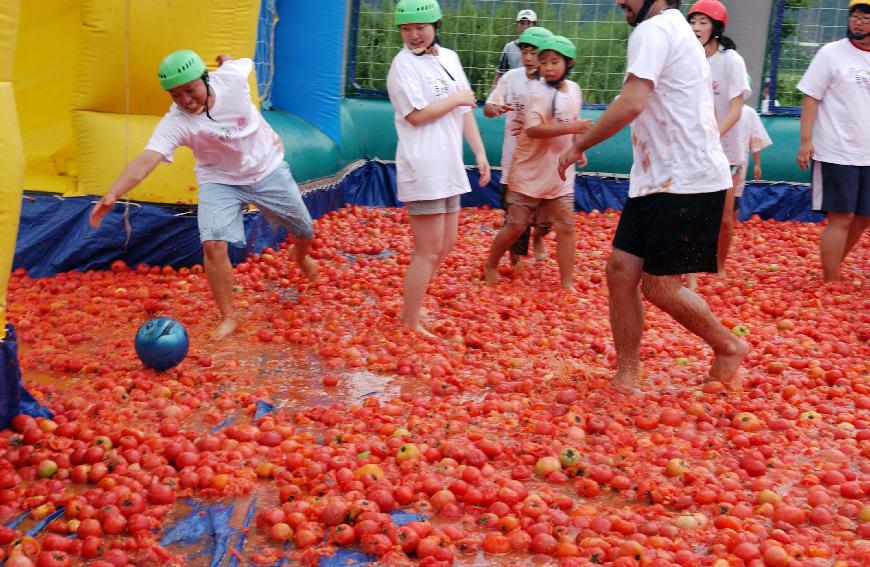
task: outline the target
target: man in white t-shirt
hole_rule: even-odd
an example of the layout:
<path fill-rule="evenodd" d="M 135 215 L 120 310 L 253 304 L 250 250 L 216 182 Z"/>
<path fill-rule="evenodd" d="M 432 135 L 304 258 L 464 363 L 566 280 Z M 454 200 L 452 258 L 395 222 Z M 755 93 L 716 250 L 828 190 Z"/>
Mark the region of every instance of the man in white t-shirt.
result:
<path fill-rule="evenodd" d="M 812 169 L 813 210 L 826 212 L 828 222 L 821 235 L 820 250 L 825 281 L 841 281 L 841 265 L 870 224 L 870 81 L 870 0 L 851 0 L 848 22 L 848 37 L 825 45 L 818 51 L 797 87 L 804 94 L 801 117 L 801 140 L 797 160 L 803 170 Z"/>
<path fill-rule="evenodd" d="M 731 185 L 730 167 L 721 147 L 710 86 L 711 72 L 703 49 L 679 9 L 680 0 L 617 0 L 629 24 L 636 28 L 629 38 L 627 70 L 621 92 L 591 129 L 579 137 L 560 157 L 560 173 L 568 169 L 586 150 L 606 140 L 631 123 L 634 160 L 630 178 L 629 197 L 622 212 L 607 267 L 611 326 L 617 355 L 616 387 L 634 389 L 641 381 L 640 346 L 644 318 L 641 294 L 713 347 L 714 356 L 708 377 L 732 389 L 740 389 L 739 368 L 750 348 L 716 320 L 703 298 L 682 285 L 681 275 L 694 272 L 716 272 L 718 235 L 726 191 Z"/>
<path fill-rule="evenodd" d="M 156 128 L 144 151 L 130 161 L 91 213 L 90 224 L 96 228 L 118 199 L 133 189 L 163 161 L 171 162 L 176 148 L 183 146 L 191 148 L 196 161 L 195 170 L 199 187 L 198 210 L 198 226 L 204 254 L 204 266 L 220 315 L 220 322 L 212 335 L 217 340 L 229 335 L 237 328 L 237 317 L 232 304 L 233 276 L 227 245 L 245 247 L 243 211 L 252 202 L 272 225 L 286 228 L 294 238 L 293 254 L 303 273 L 311 280 L 316 276 L 316 264 L 306 253 L 313 236 L 312 220 L 286 162 L 282 142 L 251 101 L 248 78 L 254 64 L 250 58 L 234 60 L 228 55 L 218 56 L 219 69 L 209 74 L 203 60 L 193 51 L 183 50 L 168 55 L 160 64 L 158 75 L 162 86 L 172 98 L 173 103 Z"/>
<path fill-rule="evenodd" d="M 505 44 L 500 55 L 495 77 L 493 81 L 493 86 L 497 85 L 502 76 L 510 70 L 522 67 L 521 52 L 518 38 Z M 516 19 L 516 32 L 518 37 L 527 29 L 531 27 L 537 26 L 537 15 L 533 10 L 527 9 L 523 9 L 518 12 Z"/>

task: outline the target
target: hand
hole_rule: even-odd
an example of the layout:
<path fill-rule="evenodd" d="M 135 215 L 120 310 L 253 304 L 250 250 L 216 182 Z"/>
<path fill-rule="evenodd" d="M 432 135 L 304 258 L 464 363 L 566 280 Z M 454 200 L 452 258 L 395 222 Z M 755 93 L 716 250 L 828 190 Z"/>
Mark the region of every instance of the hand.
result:
<path fill-rule="evenodd" d="M 511 103 L 505 103 L 500 105 L 494 105 L 494 110 L 498 116 L 500 116 L 515 109 Z"/>
<path fill-rule="evenodd" d="M 754 177 L 755 181 L 760 181 L 762 177 L 762 169 L 760 164 L 756 163 L 754 166 Z"/>
<path fill-rule="evenodd" d="M 511 135 L 515 137 L 520 135 L 524 130 L 524 120 L 521 115 L 517 115 L 511 122 L 510 127 L 510 131 Z"/>
<path fill-rule="evenodd" d="M 476 162 L 479 173 L 479 186 L 482 187 L 486 186 L 491 180 L 491 168 L 485 153 L 482 153 L 476 156 Z"/>
<path fill-rule="evenodd" d="M 814 148 L 811 140 L 801 141 L 797 157 L 797 162 L 802 171 L 804 171 L 810 168 L 810 163 L 814 155 Z"/>
<path fill-rule="evenodd" d="M 566 181 L 566 170 L 573 164 L 581 159 L 585 160 L 585 153 L 577 150 L 578 146 L 576 143 L 568 148 L 560 155 L 558 171 L 561 179 Z"/>
<path fill-rule="evenodd" d="M 581 168 L 585 168 L 588 164 L 588 160 L 586 156 L 585 152 L 583 152 L 577 162 L 577 163 Z"/>
<path fill-rule="evenodd" d="M 455 107 L 467 106 L 473 108 L 477 106 L 477 102 L 475 96 L 474 91 L 470 90 L 461 90 L 451 95 Z"/>
<path fill-rule="evenodd" d="M 221 54 L 216 57 L 216 60 L 219 66 L 223 65 L 226 61 L 228 61 L 232 60 L 232 56 L 225 54 Z"/>
<path fill-rule="evenodd" d="M 94 228 L 98 228 L 100 225 L 103 218 L 114 206 L 117 198 L 110 194 L 105 194 L 97 203 L 91 213 L 89 220 L 89 224 Z"/>
<path fill-rule="evenodd" d="M 569 132 L 576 135 L 583 134 L 591 128 L 593 121 L 589 119 L 579 119 L 569 123 Z"/>

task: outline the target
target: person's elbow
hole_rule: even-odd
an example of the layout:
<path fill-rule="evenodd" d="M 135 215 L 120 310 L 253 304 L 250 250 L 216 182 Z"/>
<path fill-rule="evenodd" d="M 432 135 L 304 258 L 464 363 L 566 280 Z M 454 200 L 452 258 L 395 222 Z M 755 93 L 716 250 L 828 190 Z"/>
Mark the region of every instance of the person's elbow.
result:
<path fill-rule="evenodd" d="M 424 118 L 419 110 L 415 110 L 405 116 L 405 120 L 414 127 L 419 127 L 425 123 Z"/>

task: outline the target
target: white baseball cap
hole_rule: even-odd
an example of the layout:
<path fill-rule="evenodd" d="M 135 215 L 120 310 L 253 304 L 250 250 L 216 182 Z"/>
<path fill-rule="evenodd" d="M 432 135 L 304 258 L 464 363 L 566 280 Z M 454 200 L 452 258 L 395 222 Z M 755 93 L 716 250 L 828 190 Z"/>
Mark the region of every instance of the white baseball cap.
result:
<path fill-rule="evenodd" d="M 536 13 L 532 10 L 525 9 L 527 10 L 522 10 L 517 14 L 516 21 L 518 22 L 525 19 L 533 22 L 537 22 L 537 17 Z"/>

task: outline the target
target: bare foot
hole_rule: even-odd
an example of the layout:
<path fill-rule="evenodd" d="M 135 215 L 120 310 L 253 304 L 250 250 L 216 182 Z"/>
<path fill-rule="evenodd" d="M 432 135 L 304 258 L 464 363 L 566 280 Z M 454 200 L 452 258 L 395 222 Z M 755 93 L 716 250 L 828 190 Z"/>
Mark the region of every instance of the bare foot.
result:
<path fill-rule="evenodd" d="M 521 259 L 521 256 L 513 252 L 509 252 L 510 260 L 510 265 L 514 267 L 518 265 Z"/>
<path fill-rule="evenodd" d="M 617 369 L 617 372 L 611 385 L 618 391 L 627 394 L 632 394 L 640 392 L 642 372 L 639 367 L 625 369 L 621 368 Z"/>
<path fill-rule="evenodd" d="M 211 335 L 213 340 L 220 340 L 232 334 L 236 330 L 238 323 L 236 319 L 232 317 L 225 317 Z"/>
<path fill-rule="evenodd" d="M 495 284 L 499 282 L 500 278 L 497 268 L 492 268 L 484 264 L 483 269 L 484 274 L 484 279 L 487 283 L 491 284 Z"/>
<path fill-rule="evenodd" d="M 693 273 L 686 274 L 686 287 L 694 292 L 698 288 L 697 278 L 697 274 Z"/>
<path fill-rule="evenodd" d="M 573 285 L 573 280 L 568 280 L 570 281 L 562 281 L 560 284 L 562 289 L 569 292 L 573 292 L 576 291 Z"/>
<path fill-rule="evenodd" d="M 317 268 L 317 264 L 310 256 L 306 256 L 299 266 L 304 275 L 311 281 L 316 280 L 318 271 Z"/>
<path fill-rule="evenodd" d="M 422 323 L 417 323 L 416 325 L 412 325 L 404 324 L 405 328 L 413 330 L 427 337 L 437 339 L 438 337 L 429 331 L 424 327 Z"/>
<path fill-rule="evenodd" d="M 736 338 L 734 345 L 728 352 L 714 352 L 714 358 L 709 373 L 709 379 L 721 382 L 731 391 L 740 391 L 742 388 L 742 379 L 739 372 L 742 362 L 750 351 L 749 345 L 745 342 Z"/>

